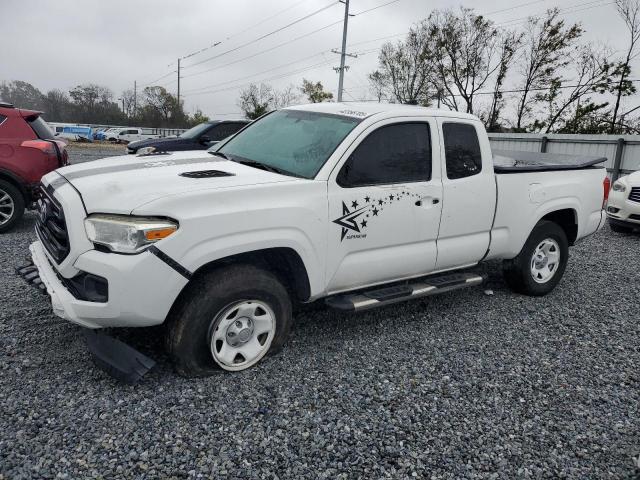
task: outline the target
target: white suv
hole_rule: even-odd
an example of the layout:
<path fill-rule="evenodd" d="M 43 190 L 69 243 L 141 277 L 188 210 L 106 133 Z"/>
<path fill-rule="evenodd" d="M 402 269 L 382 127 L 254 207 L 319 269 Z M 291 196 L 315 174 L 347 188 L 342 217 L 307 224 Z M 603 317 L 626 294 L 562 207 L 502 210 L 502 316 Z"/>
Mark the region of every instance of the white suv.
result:
<path fill-rule="evenodd" d="M 614 183 L 608 200 L 607 213 L 609 223 L 613 231 L 621 233 L 629 233 L 636 228 L 640 229 L 640 171 L 620 178 Z"/>

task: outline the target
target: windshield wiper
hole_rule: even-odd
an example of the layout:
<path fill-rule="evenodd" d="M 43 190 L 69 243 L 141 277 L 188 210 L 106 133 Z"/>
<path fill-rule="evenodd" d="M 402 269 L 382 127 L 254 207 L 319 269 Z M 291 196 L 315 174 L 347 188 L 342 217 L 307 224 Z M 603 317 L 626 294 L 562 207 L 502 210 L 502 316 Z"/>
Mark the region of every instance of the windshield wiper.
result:
<path fill-rule="evenodd" d="M 276 173 L 289 176 L 294 176 L 298 177 L 300 176 L 293 173 L 283 169 L 253 160 L 236 160 L 232 160 L 251 167 L 262 169 L 269 172 Z"/>
<path fill-rule="evenodd" d="M 227 160 L 233 161 L 230 157 L 223 153 L 218 151 L 208 151 L 209 154 L 221 157 Z"/>

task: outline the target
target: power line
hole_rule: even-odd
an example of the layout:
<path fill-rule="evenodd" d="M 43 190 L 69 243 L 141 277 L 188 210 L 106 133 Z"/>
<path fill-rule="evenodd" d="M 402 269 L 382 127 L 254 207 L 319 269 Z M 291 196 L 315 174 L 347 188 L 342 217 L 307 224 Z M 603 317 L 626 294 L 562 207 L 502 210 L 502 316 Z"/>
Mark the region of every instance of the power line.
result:
<path fill-rule="evenodd" d="M 272 51 L 276 49 L 290 44 L 296 41 L 314 34 L 333 26 L 337 25 L 342 23 L 342 19 L 338 21 L 302 35 L 286 41 L 277 45 L 253 54 L 222 65 L 216 66 L 215 67 L 188 75 L 184 75 L 183 78 L 195 76 L 213 71 L 222 68 L 247 60 L 268 52 Z"/>
<path fill-rule="evenodd" d="M 223 56 L 243 48 L 266 38 L 284 30 L 318 14 L 338 4 L 340 2 L 335 1 L 329 4 L 286 25 L 277 29 L 260 36 L 250 41 L 216 55 L 207 58 L 190 65 L 184 68 L 190 68 Z"/>
<path fill-rule="evenodd" d="M 401 0 L 392 0 L 388 2 L 368 9 L 354 14 L 351 16 L 356 16 L 376 10 L 395 3 L 399 2 Z"/>
<path fill-rule="evenodd" d="M 604 6 L 608 5 L 615 2 L 609 2 L 598 4 L 603 0 L 594 0 L 582 3 L 560 9 L 559 10 L 559 14 L 570 13 L 576 13 L 581 11 Z M 504 25 L 513 26 L 528 21 L 528 19 L 536 15 L 529 15 L 529 16 L 517 18 L 496 24 L 496 26 L 506 26 Z M 577 8 L 577 10 L 573 10 L 571 9 Z M 578 8 L 583 7 L 585 8 Z"/>
<path fill-rule="evenodd" d="M 324 50 L 326 51 L 319 52 L 313 55 L 308 55 L 303 58 L 262 71 L 258 73 L 253 74 L 227 81 L 216 84 L 198 88 L 197 88 L 183 93 L 190 94 L 216 87 L 246 79 L 261 75 L 266 73 L 293 65 L 330 52 L 330 50 Z"/>
<path fill-rule="evenodd" d="M 535 1 L 531 1 L 510 7 L 502 9 L 489 12 L 483 13 L 480 15 L 486 16 L 504 12 L 531 5 L 535 4 L 542 3 L 549 0 L 533 0 Z"/>
<path fill-rule="evenodd" d="M 288 72 L 260 80 L 262 82 L 270 81 L 281 78 L 311 70 L 328 64 L 334 61 L 331 59 L 310 66 Z M 229 87 L 224 88 L 210 91 L 204 91 L 190 94 L 189 96 L 199 95 L 204 94 L 212 94 L 235 89 L 250 85 L 252 82 L 242 84 L 238 85 L 233 85 Z M 216 86 L 211 86 L 212 89 Z"/>
<path fill-rule="evenodd" d="M 503 94 L 514 93 L 522 93 L 526 91 L 530 92 L 543 91 L 549 90 L 549 87 L 536 87 L 538 88 L 520 89 L 501 90 L 497 93 Z M 596 87 L 600 85 L 597 82 L 592 84 L 585 84 L 563 85 L 556 88 L 560 89 L 565 89 L 581 87 Z M 495 91 L 487 91 L 483 92 L 475 92 L 473 96 L 482 95 L 494 95 Z M 449 97 L 462 97 L 462 94 L 451 94 L 445 96 Z M 634 82 L 640 82 L 640 79 L 630 79 L 627 81 Z M 359 88 L 365 88 L 364 86 L 362 87 L 351 87 L 350 90 L 353 90 Z"/>
<path fill-rule="evenodd" d="M 295 8 L 308 0 L 300 0 L 292 5 L 264 19 L 259 22 L 248 27 L 236 33 L 225 38 L 225 42 L 255 28 L 284 13 Z M 180 57 L 182 60 L 190 58 L 204 52 L 221 44 L 223 41 L 214 41 L 212 44 L 199 50 L 197 50 L 184 56 Z"/>

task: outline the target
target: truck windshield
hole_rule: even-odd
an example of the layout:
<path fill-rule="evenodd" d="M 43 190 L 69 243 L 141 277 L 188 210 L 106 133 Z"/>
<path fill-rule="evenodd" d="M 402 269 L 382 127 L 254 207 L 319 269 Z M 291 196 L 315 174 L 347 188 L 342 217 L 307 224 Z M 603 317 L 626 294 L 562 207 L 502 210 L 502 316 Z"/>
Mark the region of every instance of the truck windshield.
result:
<path fill-rule="evenodd" d="M 313 178 L 341 142 L 361 120 L 339 115 L 297 110 L 280 110 L 267 115 L 249 126 L 222 146 L 218 151 L 231 159 L 242 163 L 259 164 L 296 176 L 307 178 Z"/>

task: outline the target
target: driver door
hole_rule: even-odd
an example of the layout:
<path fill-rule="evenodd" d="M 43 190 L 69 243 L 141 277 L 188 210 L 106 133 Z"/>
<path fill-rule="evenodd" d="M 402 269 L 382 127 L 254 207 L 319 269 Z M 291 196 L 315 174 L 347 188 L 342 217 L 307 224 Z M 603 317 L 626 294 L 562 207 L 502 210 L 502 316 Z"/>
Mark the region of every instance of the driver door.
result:
<path fill-rule="evenodd" d="M 386 120 L 371 126 L 345 154 L 346 160 L 333 171 L 328 183 L 329 213 L 329 230 L 327 264 L 328 294 L 430 273 L 435 269 L 437 257 L 437 240 L 441 211 L 442 185 L 440 177 L 440 156 L 438 134 L 435 121 L 411 118 Z"/>

